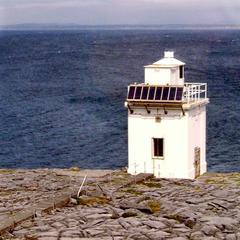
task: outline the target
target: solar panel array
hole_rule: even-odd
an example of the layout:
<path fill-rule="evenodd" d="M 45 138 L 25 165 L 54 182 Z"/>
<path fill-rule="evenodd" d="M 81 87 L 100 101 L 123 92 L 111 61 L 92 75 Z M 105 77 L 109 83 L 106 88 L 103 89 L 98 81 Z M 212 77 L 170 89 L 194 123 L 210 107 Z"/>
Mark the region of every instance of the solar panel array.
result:
<path fill-rule="evenodd" d="M 161 86 L 156 86 L 136 85 L 130 85 L 129 87 L 128 96 L 128 100 L 148 101 L 182 101 L 183 95 L 183 87 L 179 87 Z"/>

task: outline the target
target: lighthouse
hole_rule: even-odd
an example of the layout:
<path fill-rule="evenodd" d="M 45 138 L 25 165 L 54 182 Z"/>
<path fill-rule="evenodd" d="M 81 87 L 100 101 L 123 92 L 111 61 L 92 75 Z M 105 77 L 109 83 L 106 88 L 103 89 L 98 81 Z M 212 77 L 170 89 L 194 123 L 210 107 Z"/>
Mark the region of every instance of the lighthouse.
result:
<path fill-rule="evenodd" d="M 125 105 L 128 110 L 128 173 L 135 175 L 141 173 L 151 173 L 158 178 L 179 178 L 194 179 L 207 171 L 206 154 L 206 107 L 209 102 L 207 95 L 207 83 L 191 83 L 185 82 L 184 73 L 185 63 L 174 58 L 174 52 L 165 50 L 163 58 L 158 61 L 144 67 L 145 75 L 145 83 L 134 83 L 129 85 Z"/>

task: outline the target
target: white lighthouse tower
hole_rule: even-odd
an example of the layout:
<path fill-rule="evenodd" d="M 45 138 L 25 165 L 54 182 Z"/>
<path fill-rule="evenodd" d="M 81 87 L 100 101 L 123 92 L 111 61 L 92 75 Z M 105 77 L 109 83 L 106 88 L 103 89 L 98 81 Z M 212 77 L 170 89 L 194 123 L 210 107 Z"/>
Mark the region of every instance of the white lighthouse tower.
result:
<path fill-rule="evenodd" d="M 207 167 L 206 158 L 206 106 L 209 102 L 207 95 L 207 83 L 185 83 L 184 78 L 184 63 L 174 58 L 174 52 L 170 51 L 166 51 L 163 58 L 151 65 L 145 66 L 145 83 L 139 84 L 135 83 L 128 86 L 128 93 L 125 105 L 128 109 L 128 171 L 130 174 L 147 173 L 153 173 L 155 177 L 168 178 L 184 178 L 193 179 L 206 172 Z"/>

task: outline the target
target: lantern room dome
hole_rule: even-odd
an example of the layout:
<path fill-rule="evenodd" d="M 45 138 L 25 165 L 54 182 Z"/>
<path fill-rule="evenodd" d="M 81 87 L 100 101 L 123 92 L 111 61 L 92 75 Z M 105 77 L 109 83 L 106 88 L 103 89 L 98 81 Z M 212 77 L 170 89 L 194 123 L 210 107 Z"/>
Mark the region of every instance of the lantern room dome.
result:
<path fill-rule="evenodd" d="M 174 57 L 174 52 L 172 51 L 165 51 L 164 54 L 164 58 L 161 59 L 155 62 L 151 65 L 145 66 L 146 67 L 158 67 L 156 68 L 163 67 L 174 67 L 181 66 L 185 65 L 185 63 L 175 58 Z"/>

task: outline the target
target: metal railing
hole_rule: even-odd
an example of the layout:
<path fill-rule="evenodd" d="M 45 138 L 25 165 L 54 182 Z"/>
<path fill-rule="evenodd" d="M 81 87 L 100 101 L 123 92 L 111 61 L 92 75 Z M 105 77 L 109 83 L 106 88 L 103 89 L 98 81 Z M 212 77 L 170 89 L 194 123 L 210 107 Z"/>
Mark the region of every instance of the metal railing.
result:
<path fill-rule="evenodd" d="M 202 100 L 207 99 L 207 83 L 185 83 L 184 86 L 184 92 L 183 101 L 188 103 L 192 103 L 197 102 Z"/>

